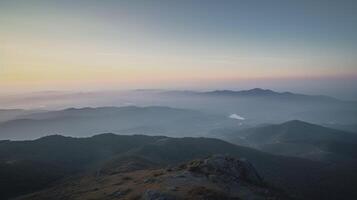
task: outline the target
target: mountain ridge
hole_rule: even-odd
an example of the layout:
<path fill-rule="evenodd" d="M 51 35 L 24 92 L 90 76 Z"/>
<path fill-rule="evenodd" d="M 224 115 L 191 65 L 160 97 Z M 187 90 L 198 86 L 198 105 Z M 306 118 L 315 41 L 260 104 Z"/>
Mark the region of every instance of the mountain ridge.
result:
<path fill-rule="evenodd" d="M 294 99 L 294 98 L 298 100 L 321 100 L 335 102 L 351 102 L 356 103 L 357 101 L 353 101 L 343 100 L 328 96 L 324 95 L 311 95 L 289 92 L 288 91 L 282 92 L 278 92 L 270 89 L 254 88 L 253 89 L 243 90 L 217 90 L 201 92 L 193 91 L 173 91 L 172 94 L 181 94 L 192 94 L 210 96 L 218 96 L 245 97 L 243 96 L 250 97 L 276 97 Z M 169 94 L 171 92 L 165 92 Z"/>
<path fill-rule="evenodd" d="M 311 180 L 307 177 L 303 176 L 297 176 L 289 172 L 293 169 L 298 173 L 302 173 L 307 170 L 316 177 L 323 177 L 328 172 L 329 167 L 322 163 L 296 158 L 277 156 L 266 153 L 246 147 L 238 146 L 218 139 L 202 138 L 174 138 L 159 136 L 148 136 L 140 135 L 130 136 L 110 134 L 102 134 L 98 136 L 81 138 L 77 138 L 57 136 L 50 136 L 31 141 L 10 141 L 0 144 L 0 176 L 6 185 L 0 185 L 7 193 L 3 193 L 3 195 L 23 194 L 23 191 L 33 190 L 33 185 L 38 189 L 46 187 L 53 181 L 84 170 L 107 162 L 113 159 L 118 160 L 110 163 L 111 168 L 116 166 L 116 163 L 120 163 L 122 156 L 127 157 L 138 157 L 146 160 L 150 160 L 150 165 L 154 163 L 160 163 L 165 166 L 175 164 L 216 154 L 222 154 L 235 157 L 245 158 L 254 165 L 264 178 L 267 181 L 277 187 L 284 187 L 293 194 L 299 193 L 310 196 L 310 185 L 306 185 L 306 181 Z M 42 172 L 34 170 L 42 167 L 40 166 L 50 166 L 53 171 L 49 170 L 47 174 L 40 174 Z M 32 183 L 35 179 L 43 180 L 37 184 Z M 28 169 L 14 172 L 8 169 L 24 169 Z M 25 167 L 29 162 L 33 163 L 31 168 Z M 29 185 L 20 185 L 27 182 Z M 20 178 L 23 181 L 16 181 Z M 292 186 L 286 188 L 287 185 Z"/>
<path fill-rule="evenodd" d="M 298 120 L 292 120 L 279 124 L 275 124 L 249 128 L 237 131 L 232 130 L 224 134 L 225 139 L 234 143 L 249 146 L 264 151 L 279 155 L 294 156 L 313 159 L 320 159 L 333 162 L 344 162 L 348 160 L 356 162 L 357 148 L 354 147 L 357 145 L 357 135 L 353 133 L 348 132 L 322 126 Z"/>
<path fill-rule="evenodd" d="M 70 108 L 62 110 L 42 112 L 24 116 L 18 119 L 8 121 L 0 123 L 0 139 L 31 139 L 50 134 L 58 134 L 76 136 L 88 136 L 105 132 L 113 132 L 127 134 L 139 133 L 141 134 L 158 135 L 165 134 L 171 136 L 177 136 L 186 133 L 185 136 L 198 134 L 202 134 L 213 127 L 218 126 L 222 126 L 226 124 L 233 124 L 235 121 L 223 115 L 211 114 L 196 110 L 175 108 L 164 106 L 147 106 L 143 107 L 137 106 L 127 106 L 123 107 L 96 107 Z M 184 128 L 181 124 L 185 124 Z"/>

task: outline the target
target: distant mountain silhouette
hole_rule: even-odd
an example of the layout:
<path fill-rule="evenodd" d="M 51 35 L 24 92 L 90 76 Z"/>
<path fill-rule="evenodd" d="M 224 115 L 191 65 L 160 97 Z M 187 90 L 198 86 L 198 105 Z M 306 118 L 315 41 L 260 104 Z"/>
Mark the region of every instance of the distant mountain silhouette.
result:
<path fill-rule="evenodd" d="M 275 92 L 271 90 L 267 89 L 255 88 L 254 89 L 246 90 L 237 91 L 229 90 L 217 90 L 209 92 L 205 92 L 205 94 L 218 95 L 275 95 L 280 94 L 282 93 Z M 290 93 L 288 94 L 293 94 L 291 93 Z"/>
<path fill-rule="evenodd" d="M 317 101 L 332 101 L 330 102 L 342 101 L 335 98 L 327 96 L 319 95 L 310 95 L 300 94 L 288 92 L 277 92 L 269 89 L 255 88 L 254 89 L 246 90 L 235 91 L 233 90 L 218 90 L 200 93 L 200 94 L 212 96 L 226 96 L 247 97 L 265 97 L 285 99 L 294 100 Z"/>
<path fill-rule="evenodd" d="M 182 91 L 178 90 L 168 91 L 164 91 L 160 92 L 161 94 L 178 95 L 197 95 L 216 96 L 220 96 L 224 97 L 226 96 L 247 97 L 272 97 L 289 98 L 293 99 L 294 98 L 302 100 L 304 99 L 307 100 L 314 100 L 318 99 L 328 101 L 342 101 L 335 98 L 327 96 L 321 95 L 308 95 L 289 92 L 278 92 L 268 89 L 256 88 L 252 88 L 254 89 L 244 90 L 218 90 L 202 92 L 196 91 L 188 91 L 186 90 Z"/>
<path fill-rule="evenodd" d="M 38 110 L 32 110 L 14 109 L 0 109 L 0 123 L 3 122 L 10 120 L 13 120 L 19 117 L 30 114 L 38 112 L 41 112 Z"/>
<path fill-rule="evenodd" d="M 280 123 L 292 119 L 298 119 L 319 124 L 325 124 L 329 126 L 346 127 L 353 131 L 357 131 L 354 127 L 357 120 L 357 101 L 346 101 L 319 95 L 308 95 L 289 92 L 279 92 L 267 89 L 256 88 L 254 89 L 237 91 L 231 90 L 202 91 L 172 90 L 139 90 L 123 92 L 104 92 L 82 93 L 71 93 L 59 95 L 40 96 L 33 99 L 28 99 L 18 98 L 22 103 L 18 105 L 34 105 L 32 106 L 49 105 L 48 109 L 61 109 L 81 105 L 86 105 L 94 107 L 109 105 L 121 106 L 126 105 L 158 105 L 166 106 L 176 108 L 183 108 L 202 111 L 206 113 L 225 115 L 229 115 L 235 113 L 246 118 L 255 124 L 266 123 Z M 147 129 L 151 130 L 162 130 L 162 132 L 168 131 L 157 127 L 150 127 L 146 125 L 141 125 L 138 127 L 125 127 L 122 129 L 131 131 Z M 118 130 L 104 130 L 104 132 L 117 132 Z M 27 118 L 27 116 L 17 116 L 16 119 Z M 6 120 L 11 120 L 15 118 L 3 118 Z M 141 132 L 147 134 L 151 132 Z M 2 115 L 0 110 L 0 119 Z M 63 132 L 54 132 L 64 134 Z M 92 132 L 90 131 L 85 134 Z"/>

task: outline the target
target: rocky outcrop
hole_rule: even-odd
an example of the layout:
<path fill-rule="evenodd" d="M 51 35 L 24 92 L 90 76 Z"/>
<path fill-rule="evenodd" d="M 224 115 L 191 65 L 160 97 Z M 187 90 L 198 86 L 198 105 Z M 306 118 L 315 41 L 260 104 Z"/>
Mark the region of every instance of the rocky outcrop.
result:
<path fill-rule="evenodd" d="M 76 200 L 85 199 L 112 199 L 135 200 L 237 200 L 241 199 L 258 200 L 275 200 L 282 199 L 286 200 L 291 198 L 289 198 L 263 184 L 263 181 L 254 168 L 248 161 L 220 155 L 215 155 L 207 158 L 194 160 L 184 164 L 175 167 L 155 169 L 144 169 L 131 171 L 114 171 L 118 173 L 102 173 L 99 177 L 95 175 L 82 177 L 73 182 L 67 182 L 60 186 L 53 188 L 49 191 L 39 192 L 23 198 L 27 200 L 32 199 L 72 199 Z M 128 159 L 130 164 L 134 159 Z"/>
<path fill-rule="evenodd" d="M 183 166 L 185 168 L 190 172 L 202 174 L 213 180 L 219 181 L 217 180 L 223 181 L 228 183 L 235 182 L 239 182 L 241 181 L 253 183 L 259 185 L 263 185 L 263 179 L 259 175 L 251 163 L 244 159 L 237 159 L 221 155 L 215 155 L 208 158 L 199 160 L 194 160 Z"/>

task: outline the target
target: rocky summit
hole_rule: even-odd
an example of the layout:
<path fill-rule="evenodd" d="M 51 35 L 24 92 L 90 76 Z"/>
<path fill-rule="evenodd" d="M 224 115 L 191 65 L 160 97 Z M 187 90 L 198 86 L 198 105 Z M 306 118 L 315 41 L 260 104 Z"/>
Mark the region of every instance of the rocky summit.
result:
<path fill-rule="evenodd" d="M 183 199 L 196 200 L 200 199 L 205 200 L 261 199 L 290 199 L 268 187 L 255 169 L 248 161 L 220 155 L 215 155 L 207 158 L 194 160 L 177 166 L 158 169 L 147 169 L 121 173 L 104 173 L 98 177 L 98 175 L 88 175 L 72 180 L 68 180 L 50 189 L 25 196 L 19 199 L 98 199 L 163 200 L 179 200 Z"/>

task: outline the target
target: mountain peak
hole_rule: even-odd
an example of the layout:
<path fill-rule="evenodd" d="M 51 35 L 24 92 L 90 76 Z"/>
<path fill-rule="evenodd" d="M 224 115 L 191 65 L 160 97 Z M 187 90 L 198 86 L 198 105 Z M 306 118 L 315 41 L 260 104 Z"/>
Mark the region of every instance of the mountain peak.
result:
<path fill-rule="evenodd" d="M 266 91 L 273 92 L 272 90 L 259 88 L 252 88 L 254 89 L 246 90 L 247 91 L 251 91 L 264 92 Z"/>
<path fill-rule="evenodd" d="M 310 123 L 305 121 L 297 120 L 291 120 L 289 121 L 288 121 L 278 125 L 279 126 L 282 128 L 287 129 L 292 131 L 290 132 L 297 132 L 301 131 L 306 133 L 307 132 L 311 132 L 311 131 L 315 132 L 317 131 L 326 130 L 326 132 L 328 128 L 318 125 Z M 331 130 L 333 129 L 329 129 L 329 131 Z"/>
<path fill-rule="evenodd" d="M 240 92 L 244 92 L 254 94 L 277 94 L 279 93 L 272 90 L 259 88 L 255 88 L 248 90 L 244 90 Z"/>
<path fill-rule="evenodd" d="M 295 119 L 293 120 L 287 121 L 281 124 L 284 125 L 313 125 L 307 122 Z"/>
<path fill-rule="evenodd" d="M 246 90 L 235 91 L 233 90 L 217 90 L 209 92 L 204 93 L 206 94 L 212 94 L 229 95 L 268 95 L 281 94 L 279 93 L 268 89 L 256 88 L 252 88 L 254 89 Z"/>
<path fill-rule="evenodd" d="M 326 128 L 326 127 L 315 124 L 310 123 L 305 121 L 297 120 L 292 120 L 285 122 L 279 125 L 286 127 L 293 129 L 297 129 L 301 130 L 301 128 L 309 129 L 313 130 L 320 129 L 330 130 L 330 131 L 335 129 Z"/>
<path fill-rule="evenodd" d="M 73 137 L 65 136 L 57 134 L 52 134 L 54 135 L 49 135 L 39 138 L 36 140 L 34 141 L 60 141 L 68 139 L 74 139 Z"/>

